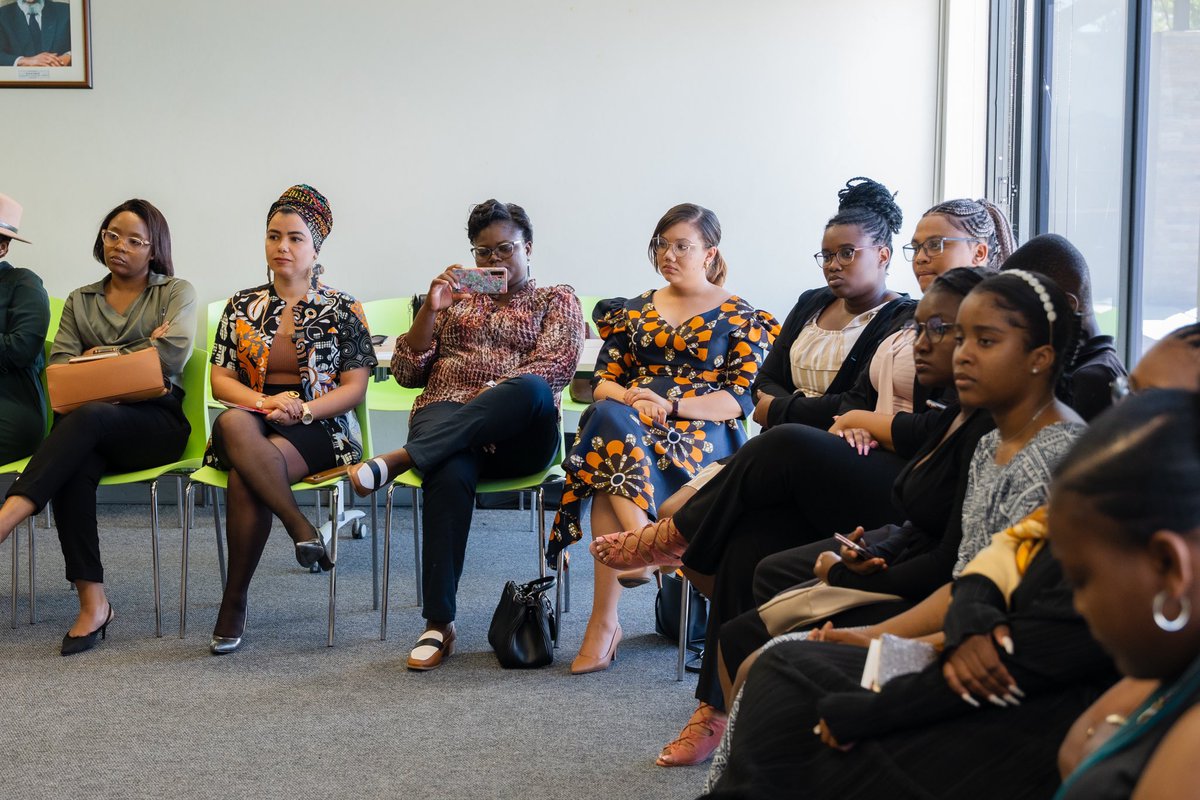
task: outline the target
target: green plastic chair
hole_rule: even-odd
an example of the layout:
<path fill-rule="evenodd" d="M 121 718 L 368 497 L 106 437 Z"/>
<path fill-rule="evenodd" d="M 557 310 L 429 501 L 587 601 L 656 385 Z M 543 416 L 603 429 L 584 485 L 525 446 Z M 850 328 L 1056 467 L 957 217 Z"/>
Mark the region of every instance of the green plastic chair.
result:
<path fill-rule="evenodd" d="M 224 588 L 227 579 L 217 490 L 226 490 L 228 486 L 228 473 L 211 467 L 203 466 L 191 474 L 185 493 L 185 523 L 183 528 L 181 566 L 179 639 L 185 638 L 186 634 L 189 564 L 189 544 L 190 532 L 194 524 L 194 493 L 197 486 L 211 489 L 213 516 L 221 584 Z M 348 510 L 339 517 L 339 502 L 342 483 L 346 480 L 344 476 L 339 476 L 317 484 L 300 481 L 290 486 L 293 492 L 325 491 L 329 493 L 330 524 L 329 557 L 337 562 L 337 530 L 348 522 L 353 524 L 352 535 L 356 538 L 363 538 L 363 519 L 365 512 L 358 510 Z M 327 646 L 332 647 L 334 643 L 337 576 L 339 571 L 335 568 L 329 572 L 329 586 Z M 364 458 L 371 457 L 371 434 L 366 402 L 354 409 L 361 429 Z M 372 503 L 372 560 L 373 574 L 378 572 L 375 541 L 376 509 Z"/>
<path fill-rule="evenodd" d="M 411 327 L 413 319 L 411 298 L 390 298 L 362 303 L 371 330 L 375 334 L 398 336 L 407 332 Z M 422 393 L 422 388 L 411 388 L 400 386 L 390 375 L 384 380 L 372 380 L 368 387 L 368 402 L 371 412 L 411 412 L 415 400 Z"/>
<path fill-rule="evenodd" d="M 219 322 L 228 302 L 228 298 L 208 303 L 207 310 L 204 351 L 206 360 L 211 356 L 212 347 Z M 212 398 L 210 382 L 206 379 L 204 389 L 204 400 L 206 408 L 211 408 L 225 410 L 223 406 Z"/>
<path fill-rule="evenodd" d="M 387 627 L 393 497 L 396 488 L 403 486 L 411 490 L 412 500 L 415 586 L 418 607 L 423 603 L 419 492 L 424 483 L 420 471 L 410 470 L 395 478 L 387 489 L 385 509 L 382 602 L 380 626 L 380 640 L 386 640 Z M 504 479 L 487 479 L 479 481 L 476 488 L 476 495 L 505 492 L 534 492 L 536 500 L 535 505 L 538 521 L 538 543 L 537 558 L 540 577 L 546 577 L 546 562 L 544 555 L 546 544 L 544 490 L 545 484 L 563 480 L 565 476 L 560 466 L 565 456 L 565 446 L 561 431 L 561 419 L 560 415 L 558 440 L 560 444 L 551 461 L 543 470 L 529 475 Z M 564 582 L 569 580 L 569 569 L 560 570 L 562 579 L 556 585 L 556 619 L 561 619 L 564 593 Z M 569 586 L 566 586 L 567 607 L 569 611 Z M 558 641 L 555 633 L 555 647 Z M 567 564 L 565 557 L 561 563 Z"/>
<path fill-rule="evenodd" d="M 203 405 L 203 389 L 206 373 L 203 351 L 193 349 L 192 354 L 185 366 L 182 377 L 184 391 L 183 410 L 192 427 L 182 455 L 177 461 L 138 471 L 106 475 L 101 478 L 99 486 L 110 486 L 150 483 L 150 497 L 151 539 L 156 625 L 156 637 L 162 637 L 159 550 L 158 481 L 163 477 L 176 477 L 182 489 L 182 480 L 185 475 L 201 467 L 203 454 L 208 436 L 208 425 L 196 425 L 197 419 L 206 418 Z M 35 615 L 35 588 L 32 576 L 35 559 L 34 538 L 30 539 L 30 614 L 32 623 Z"/>

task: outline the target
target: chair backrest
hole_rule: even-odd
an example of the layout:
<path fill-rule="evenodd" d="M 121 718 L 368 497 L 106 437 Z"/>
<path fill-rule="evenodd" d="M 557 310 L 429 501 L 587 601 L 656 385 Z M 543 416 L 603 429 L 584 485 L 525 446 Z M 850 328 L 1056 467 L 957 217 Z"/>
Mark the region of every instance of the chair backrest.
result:
<path fill-rule="evenodd" d="M 579 295 L 578 298 L 580 302 L 584 321 L 593 335 L 598 335 L 597 329 L 593 321 L 592 317 L 595 306 L 604 298 L 600 296 Z"/>
<path fill-rule="evenodd" d="M 198 459 L 203 456 L 211 431 L 211 424 L 206 406 L 207 393 L 205 389 L 208 382 L 208 355 L 206 351 L 194 347 L 182 373 L 182 384 L 185 394 L 182 405 L 185 416 L 191 425 L 191 432 L 180 460 Z"/>
<path fill-rule="evenodd" d="M 362 460 L 367 460 L 375 455 L 373 447 L 370 422 L 370 416 L 366 399 L 364 398 L 363 402 L 357 405 L 354 412 L 359 424 L 361 437 L 361 441 L 363 449 Z"/>
<path fill-rule="evenodd" d="M 60 324 L 65 304 L 65 299 L 50 296 L 48 298 L 50 315 L 49 320 L 49 327 L 46 336 L 47 340 L 52 342 L 56 334 Z"/>
<path fill-rule="evenodd" d="M 390 298 L 364 302 L 362 306 L 368 322 L 369 327 L 373 335 L 379 335 L 398 336 L 406 332 L 411 328 L 413 317 L 411 297 Z"/>
<path fill-rule="evenodd" d="M 207 316 L 204 345 L 202 349 L 206 351 L 211 351 L 213 342 L 215 338 L 216 330 L 222 315 L 228 303 L 228 298 L 210 302 L 207 307 Z"/>

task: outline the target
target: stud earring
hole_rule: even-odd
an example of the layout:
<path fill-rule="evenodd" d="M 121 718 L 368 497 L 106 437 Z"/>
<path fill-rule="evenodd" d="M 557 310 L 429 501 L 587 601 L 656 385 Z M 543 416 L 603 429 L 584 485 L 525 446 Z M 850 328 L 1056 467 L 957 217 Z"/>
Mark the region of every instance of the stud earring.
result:
<path fill-rule="evenodd" d="M 1039 374 L 1039 369 L 1036 367 L 1035 366 L 1032 370 L 1032 374 Z"/>

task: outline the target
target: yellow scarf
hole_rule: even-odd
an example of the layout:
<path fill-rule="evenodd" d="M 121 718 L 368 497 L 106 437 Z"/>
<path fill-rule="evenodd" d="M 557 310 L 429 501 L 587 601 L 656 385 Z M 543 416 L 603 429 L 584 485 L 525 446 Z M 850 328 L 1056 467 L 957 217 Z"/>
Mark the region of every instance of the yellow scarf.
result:
<path fill-rule="evenodd" d="M 1042 505 L 1016 524 L 994 535 L 992 542 L 967 564 L 961 575 L 980 574 L 992 580 L 1002 592 L 1007 603 L 1033 559 L 1046 543 L 1047 530 L 1047 507 Z"/>

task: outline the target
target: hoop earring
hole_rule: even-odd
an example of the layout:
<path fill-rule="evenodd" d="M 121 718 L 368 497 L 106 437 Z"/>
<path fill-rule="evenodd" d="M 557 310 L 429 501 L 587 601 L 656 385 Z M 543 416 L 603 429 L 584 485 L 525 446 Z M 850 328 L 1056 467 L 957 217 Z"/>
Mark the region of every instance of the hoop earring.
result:
<path fill-rule="evenodd" d="M 1152 606 L 1153 618 L 1157 626 L 1165 632 L 1177 632 L 1186 626 L 1190 620 L 1190 599 L 1184 595 L 1179 598 L 1180 610 L 1178 615 L 1173 619 L 1168 619 L 1163 612 L 1164 606 L 1167 598 L 1166 591 L 1162 590 L 1155 596 Z"/>

